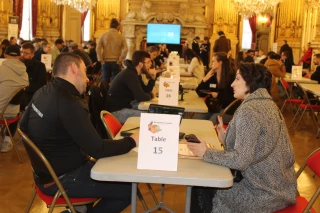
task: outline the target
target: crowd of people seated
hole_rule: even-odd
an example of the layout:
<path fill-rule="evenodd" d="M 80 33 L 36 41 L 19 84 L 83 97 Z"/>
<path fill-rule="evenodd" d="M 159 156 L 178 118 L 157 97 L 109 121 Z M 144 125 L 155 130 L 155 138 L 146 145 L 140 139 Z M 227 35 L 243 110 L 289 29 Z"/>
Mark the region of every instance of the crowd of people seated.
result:
<path fill-rule="evenodd" d="M 21 129 L 27 134 L 47 157 L 70 195 L 102 198 L 94 208 L 87 206 L 88 212 L 119 212 L 130 204 L 131 184 L 99 182 L 90 179 L 90 171 L 94 163 L 89 160 L 89 156 L 97 159 L 126 153 L 139 144 L 138 134 L 118 140 L 102 138 L 95 128 L 97 119 L 93 123 L 89 118 L 89 109 L 83 95 L 87 90 L 88 74 L 101 73 L 99 80 L 104 82 L 105 89 L 102 95 L 105 99 L 101 107 L 110 112 L 123 124 L 131 116 L 140 116 L 141 112 L 137 107 L 139 102 L 148 101 L 157 96 L 154 87 L 157 79 L 166 67 L 165 63 L 169 53 L 165 44 L 148 47 L 147 51 L 142 50 L 134 51 L 130 60 L 125 60 L 128 50 L 125 38 L 119 33 L 120 23 L 112 18 L 109 31 L 101 35 L 97 42 L 89 41 L 83 46 L 71 40 L 65 41 L 59 38 L 51 45 L 46 39 L 36 39 L 32 41 L 24 41 L 19 38 L 4 39 L 1 44 L 1 57 L 6 59 L 0 66 L 0 109 L 16 88 L 26 86 L 20 104 L 10 104 L 11 110 L 5 117 L 14 117 L 21 111 L 25 111 L 20 124 Z M 279 99 L 278 78 L 283 78 L 287 72 L 291 72 L 293 61 L 292 51 L 286 42 L 279 54 L 270 51 L 265 57 L 263 50 L 240 51 L 235 60 L 230 56 L 229 41 L 221 30 L 219 40 L 226 42 L 225 51 L 214 51 L 211 63 L 207 62 L 211 44 L 207 37 L 200 47 L 200 37 L 195 37 L 191 49 L 186 49 L 185 56 L 190 63 L 187 69 L 197 80 L 196 94 L 203 98 L 208 108 L 208 113 L 197 113 L 193 118 L 211 120 L 216 126 L 219 138 L 224 146 L 224 151 L 218 151 L 207 147 L 204 141 L 198 144 L 188 143 L 190 150 L 205 161 L 241 171 L 243 178 L 239 183 L 235 183 L 231 189 L 217 191 L 209 188 L 194 188 L 192 198 L 192 212 L 270 212 L 278 210 L 295 203 L 296 185 L 293 166 L 294 162 L 293 151 L 282 115 L 276 104 Z M 45 194 L 54 195 L 57 189 L 48 175 L 41 173 L 41 168 L 34 168 L 35 183 Z M 236 99 L 244 100 L 235 112 L 226 132 L 222 125 L 233 116 L 219 117 L 225 108 Z M 41 54 L 52 54 L 52 72 L 54 79 L 48 83 L 46 66 L 41 61 Z M 12 148 L 12 141 L 5 135 L 0 152 L 9 152 Z M 320 82 L 320 72 L 318 68 L 314 74 L 308 73 L 311 78 Z M 18 123 L 10 124 L 10 130 L 14 135 Z M 316 54 L 315 62 L 320 63 L 320 54 Z M 215 42 L 215 49 L 220 46 Z M 305 62 L 305 56 L 300 61 Z"/>

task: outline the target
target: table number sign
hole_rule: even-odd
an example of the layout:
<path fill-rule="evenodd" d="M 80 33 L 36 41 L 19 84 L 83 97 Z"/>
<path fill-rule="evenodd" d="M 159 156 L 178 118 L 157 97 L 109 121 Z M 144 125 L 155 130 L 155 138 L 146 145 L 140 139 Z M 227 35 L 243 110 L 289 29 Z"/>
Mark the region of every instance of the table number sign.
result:
<path fill-rule="evenodd" d="M 179 134 L 180 116 L 176 115 L 158 114 L 142 113 L 140 121 L 140 129 L 138 157 L 137 168 L 140 169 L 160 170 L 169 171 L 177 171 L 178 155 Z"/>
<path fill-rule="evenodd" d="M 302 66 L 292 66 L 291 80 L 292 79 L 301 79 L 302 77 Z"/>
<path fill-rule="evenodd" d="M 52 59 L 52 55 L 50 54 L 41 54 L 41 62 L 45 64 L 46 69 L 51 69 Z"/>
<path fill-rule="evenodd" d="M 159 97 L 158 104 L 165 105 L 177 106 L 178 104 L 179 83 L 179 78 L 162 78 L 161 76 L 159 83 Z"/>

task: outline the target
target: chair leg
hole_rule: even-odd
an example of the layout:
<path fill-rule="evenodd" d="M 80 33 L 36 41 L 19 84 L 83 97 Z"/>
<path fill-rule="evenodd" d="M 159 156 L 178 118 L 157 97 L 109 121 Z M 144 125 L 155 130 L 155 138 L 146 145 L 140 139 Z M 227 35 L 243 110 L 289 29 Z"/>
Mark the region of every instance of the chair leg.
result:
<path fill-rule="evenodd" d="M 151 193 L 152 196 L 154 201 L 156 204 L 157 206 L 159 203 L 152 188 L 150 184 L 151 183 L 146 183 L 150 193 Z"/>
<path fill-rule="evenodd" d="M 304 113 L 306 110 L 305 108 L 303 111 L 304 112 L 302 112 L 300 117 L 293 132 L 293 134 L 294 134 L 302 118 Z"/>
<path fill-rule="evenodd" d="M 22 163 L 22 161 L 18 150 L 14 142 L 13 137 L 10 130 L 6 120 L 5 118 L 3 119 L 7 130 L 10 137 L 11 141 L 13 145 L 13 147 L 18 157 L 20 163 Z"/>
<path fill-rule="evenodd" d="M 25 213 L 29 213 L 31 207 L 34 200 L 36 194 L 36 190 L 34 189 L 30 200 L 26 209 Z"/>
<path fill-rule="evenodd" d="M 146 212 L 148 209 L 148 207 L 138 187 L 137 191 L 137 195 L 145 210 Z"/>
<path fill-rule="evenodd" d="M 288 128 L 289 129 L 290 129 L 297 117 L 300 112 L 300 107 L 297 112 L 296 112 L 294 117 Z"/>

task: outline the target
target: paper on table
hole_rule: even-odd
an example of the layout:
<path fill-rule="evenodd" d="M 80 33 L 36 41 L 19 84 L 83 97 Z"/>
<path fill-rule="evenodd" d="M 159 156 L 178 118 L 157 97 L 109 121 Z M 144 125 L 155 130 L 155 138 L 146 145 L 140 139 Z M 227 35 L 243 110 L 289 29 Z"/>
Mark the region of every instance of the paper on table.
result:
<path fill-rule="evenodd" d="M 178 150 L 178 154 L 180 158 L 184 158 L 197 159 L 201 159 L 202 157 L 195 156 L 189 149 L 187 146 L 187 144 L 179 144 Z M 213 145 L 207 143 L 208 148 L 213 148 Z"/>

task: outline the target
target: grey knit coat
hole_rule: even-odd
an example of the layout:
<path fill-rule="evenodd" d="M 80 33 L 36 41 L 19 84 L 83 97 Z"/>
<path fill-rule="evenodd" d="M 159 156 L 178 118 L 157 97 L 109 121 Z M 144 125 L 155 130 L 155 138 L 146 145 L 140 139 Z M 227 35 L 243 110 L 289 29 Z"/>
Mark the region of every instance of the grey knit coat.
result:
<path fill-rule="evenodd" d="M 204 161 L 224 166 L 230 168 L 242 171 L 243 179 L 239 182 L 234 184 L 230 189 L 222 190 L 218 190 L 216 195 L 213 199 L 212 213 L 238 213 L 243 212 L 248 213 L 252 212 L 257 213 L 270 213 L 282 209 L 289 205 L 295 204 L 295 199 L 297 187 L 294 169 L 294 155 L 284 119 L 282 115 L 266 89 L 258 89 L 246 98 L 237 110 L 232 121 L 229 124 L 224 142 L 225 150 L 221 151 L 209 149 L 204 153 Z"/>

